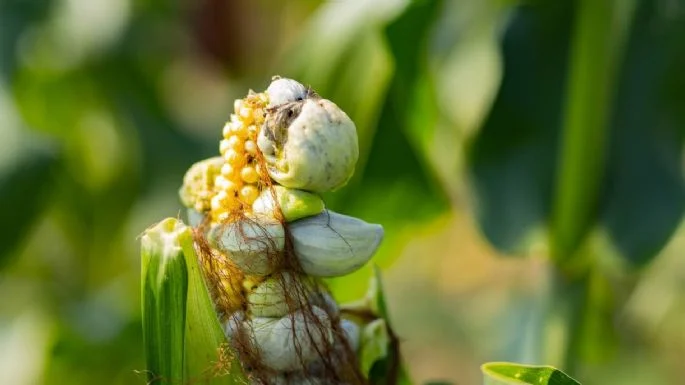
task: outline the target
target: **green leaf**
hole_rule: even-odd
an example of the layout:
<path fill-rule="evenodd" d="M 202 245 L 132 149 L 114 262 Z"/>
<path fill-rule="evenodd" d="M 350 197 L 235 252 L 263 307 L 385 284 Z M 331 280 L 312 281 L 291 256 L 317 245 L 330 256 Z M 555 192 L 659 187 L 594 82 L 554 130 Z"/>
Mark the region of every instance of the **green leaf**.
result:
<path fill-rule="evenodd" d="M 580 385 L 578 382 L 561 371 L 550 366 L 538 366 L 499 362 L 487 363 L 481 366 L 481 370 L 484 376 L 484 385 L 491 385 L 524 384 L 539 385 Z"/>
<path fill-rule="evenodd" d="M 188 270 L 188 293 L 185 342 L 186 380 L 192 383 L 198 382 L 203 384 L 216 385 L 242 384 L 246 383 L 237 359 L 233 359 L 230 363 L 220 361 L 220 353 L 233 354 L 229 348 L 206 285 L 198 262 L 198 258 L 194 248 L 192 236 L 182 238 L 181 243 L 184 253 Z"/>
<path fill-rule="evenodd" d="M 681 12 L 665 12 L 662 2 L 642 0 L 638 3 L 620 77 L 614 109 L 609 161 L 603 196 L 601 218 L 618 249 L 626 258 L 637 264 L 646 263 L 662 248 L 675 231 L 685 211 L 685 180 L 683 172 L 683 150 L 685 142 L 685 74 L 682 70 L 685 66 L 685 14 Z M 677 0 L 672 5 L 682 10 L 685 5 L 685 1 Z"/>
<path fill-rule="evenodd" d="M 181 245 L 181 240 L 190 236 L 190 229 L 177 219 L 167 218 L 145 231 L 141 241 L 142 271 L 142 286 L 141 295 L 144 343 L 147 362 L 147 375 L 149 383 L 181 382 L 184 378 L 184 344 L 186 324 L 186 302 L 188 286 L 188 274 L 184 255 Z"/>
<path fill-rule="evenodd" d="M 607 7 L 603 2 L 588 2 L 583 12 L 574 1 L 532 2 L 515 7 L 503 36 L 502 47 L 504 66 L 503 80 L 490 112 L 468 151 L 469 171 L 476 198 L 476 215 L 485 235 L 496 247 L 508 253 L 524 253 L 536 234 L 547 234 L 552 204 L 556 204 L 554 233 L 556 254 L 572 255 L 593 228 L 603 225 L 620 252 L 628 261 L 638 264 L 651 260 L 674 232 L 685 210 L 685 182 L 682 171 L 682 156 L 685 139 L 685 75 L 679 70 L 685 63 L 685 14 L 664 12 L 659 2 L 638 0 L 632 20 L 632 2 L 612 1 L 613 10 L 602 8 L 606 17 L 594 19 L 590 28 L 576 17 L 597 17 L 596 7 Z M 586 48 L 571 47 L 572 36 L 582 40 Z M 569 148 L 560 147 L 562 126 L 568 129 L 563 138 Z M 616 36 L 611 42 L 596 40 L 600 36 Z M 629 25 L 624 38 L 616 31 Z M 607 28 L 606 33 L 591 32 L 597 28 Z"/>
<path fill-rule="evenodd" d="M 524 252 L 532 230 L 546 225 L 550 210 L 553 176 L 556 163 L 556 152 L 567 62 L 570 30 L 574 12 L 571 1 L 552 1 L 517 7 L 512 14 L 502 39 L 503 79 L 491 110 L 477 136 L 468 149 L 469 172 L 476 199 L 476 216 L 485 235 L 496 247 L 508 253 Z"/>

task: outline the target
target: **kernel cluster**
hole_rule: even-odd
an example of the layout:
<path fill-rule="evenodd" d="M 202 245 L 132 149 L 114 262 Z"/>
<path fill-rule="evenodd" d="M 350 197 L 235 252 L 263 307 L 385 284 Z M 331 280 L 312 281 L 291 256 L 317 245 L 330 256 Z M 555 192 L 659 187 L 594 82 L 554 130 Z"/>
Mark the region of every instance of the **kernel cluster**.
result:
<path fill-rule="evenodd" d="M 223 128 L 223 139 L 220 143 L 220 152 L 224 161 L 219 174 L 215 177 L 214 184 L 215 194 L 211 200 L 210 209 L 212 217 L 215 222 L 221 222 L 227 219 L 231 213 L 237 210 L 249 212 L 253 203 L 259 195 L 261 189 L 260 182 L 261 168 L 258 161 L 257 137 L 264 120 L 265 111 L 268 101 L 265 93 L 255 93 L 251 91 L 245 99 L 237 99 L 234 104 L 234 112 Z"/>

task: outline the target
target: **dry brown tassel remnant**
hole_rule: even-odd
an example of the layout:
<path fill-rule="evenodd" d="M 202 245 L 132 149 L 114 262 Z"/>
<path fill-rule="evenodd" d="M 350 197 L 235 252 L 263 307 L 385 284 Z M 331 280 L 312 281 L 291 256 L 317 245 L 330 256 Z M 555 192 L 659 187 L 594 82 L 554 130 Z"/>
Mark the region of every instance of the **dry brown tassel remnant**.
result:
<path fill-rule="evenodd" d="M 203 271 L 226 335 L 248 377 L 254 384 L 362 384 L 366 382 L 358 363 L 360 325 L 341 316 L 338 305 L 321 282 L 322 278 L 346 275 L 358 269 L 371 259 L 383 238 L 382 226 L 327 210 L 318 194 L 343 187 L 353 174 L 358 155 L 356 126 L 340 108 L 294 80 L 276 77 L 264 93 L 249 92 L 246 97 L 235 101 L 234 112 L 224 127 L 219 156 L 199 162 L 189 169 L 180 192 L 181 200 L 188 209 L 191 224 L 198 229 L 195 241 Z"/>

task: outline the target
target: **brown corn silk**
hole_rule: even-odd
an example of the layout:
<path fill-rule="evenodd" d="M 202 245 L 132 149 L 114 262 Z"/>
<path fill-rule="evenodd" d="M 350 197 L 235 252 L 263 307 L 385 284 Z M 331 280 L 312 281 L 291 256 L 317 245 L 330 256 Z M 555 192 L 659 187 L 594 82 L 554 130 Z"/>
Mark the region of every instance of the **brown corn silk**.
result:
<path fill-rule="evenodd" d="M 272 216 L 283 225 L 285 236 L 285 245 L 282 251 L 277 249 L 275 240 L 270 238 L 265 228 L 250 216 L 252 202 L 246 202 L 236 188 L 228 198 L 230 202 L 220 208 L 214 207 L 205 213 L 205 220 L 194 230 L 194 239 L 204 276 L 220 320 L 223 325 L 235 311 L 243 311 L 247 319 L 251 317 L 247 297 L 267 277 L 247 276 L 225 255 L 217 248 L 211 247 L 207 239 L 208 228 L 213 225 L 221 227 L 222 231 L 236 231 L 244 241 L 256 241 L 248 236 L 238 223 L 248 223 L 254 228 L 263 230 L 257 232 L 259 240 L 270 250 L 268 258 L 275 268 L 272 276 L 278 277 L 283 290 L 288 311 L 286 316 L 291 322 L 292 339 L 302 367 L 295 372 L 286 373 L 273 370 L 262 363 L 259 351 L 255 346 L 253 330 L 248 327 L 249 322 L 242 322 L 225 349 L 234 349 L 236 353 L 223 352 L 218 359 L 238 359 L 244 372 L 251 382 L 258 384 L 273 384 L 278 376 L 278 384 L 299 383 L 307 379 L 317 380 L 327 384 L 363 384 L 367 383 L 359 368 L 356 355 L 350 345 L 340 324 L 340 313 L 326 304 L 324 295 L 328 292 L 321 280 L 304 274 L 294 253 L 291 236 L 278 203 L 271 179 L 268 174 L 266 162 L 259 149 L 246 157 L 245 163 L 258 171 L 259 177 L 256 185 L 259 192 L 268 191 L 272 194 L 275 210 Z M 261 114 L 255 118 L 247 139 L 256 143 L 256 136 L 271 113 L 278 120 L 283 119 L 289 122 L 292 114 L 284 111 L 278 107 L 267 109 L 264 95 L 251 92 L 242 101 L 242 107 L 248 106 Z M 302 360 L 301 345 L 308 339 L 329 341 L 326 337 L 332 331 L 332 344 L 313 344 L 317 349 L 318 358 L 313 363 Z M 293 313 L 299 310 L 303 312 L 307 332 L 302 337 L 295 334 Z M 330 328 L 322 323 L 312 310 L 312 303 L 324 310 L 330 320 Z M 288 111 L 298 111 L 297 107 L 288 102 Z M 292 279 L 285 279 L 281 272 L 289 272 Z M 219 362 L 220 367 L 229 367 L 228 363 Z M 236 114 L 241 114 L 240 108 L 236 107 Z M 317 95 L 310 91 L 311 96 Z"/>

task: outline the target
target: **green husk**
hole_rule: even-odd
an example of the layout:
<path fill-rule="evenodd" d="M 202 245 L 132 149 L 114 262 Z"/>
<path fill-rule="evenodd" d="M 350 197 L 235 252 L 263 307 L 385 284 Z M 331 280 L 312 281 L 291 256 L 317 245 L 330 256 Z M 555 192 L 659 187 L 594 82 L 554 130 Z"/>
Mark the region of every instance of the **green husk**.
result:
<path fill-rule="evenodd" d="M 186 332 L 185 343 L 186 377 L 189 382 L 193 383 L 197 382 L 208 385 L 223 385 L 242 384 L 246 383 L 238 361 L 229 347 L 220 324 L 198 263 L 197 255 L 193 246 L 192 236 L 184 237 L 181 242 L 185 256 L 189 279 Z"/>
<path fill-rule="evenodd" d="M 188 277 L 185 258 L 180 243 L 180 238 L 190 235 L 190 229 L 175 218 L 167 218 L 145 231 L 141 241 L 142 272 L 141 277 L 142 283 L 141 294 L 143 333 L 146 357 L 148 383 L 178 383 L 184 379 L 184 347 Z"/>

